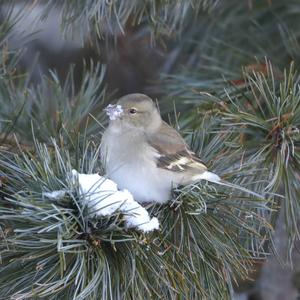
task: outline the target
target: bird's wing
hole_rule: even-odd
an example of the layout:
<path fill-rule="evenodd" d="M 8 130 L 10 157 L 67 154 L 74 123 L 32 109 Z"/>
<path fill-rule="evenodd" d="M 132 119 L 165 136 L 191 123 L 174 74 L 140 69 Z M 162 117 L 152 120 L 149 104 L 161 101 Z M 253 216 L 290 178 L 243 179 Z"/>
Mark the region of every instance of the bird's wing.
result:
<path fill-rule="evenodd" d="M 168 123 L 163 122 L 159 130 L 159 135 L 158 133 L 147 135 L 147 142 L 156 150 L 157 154 L 157 167 L 172 171 L 179 172 L 191 171 L 197 173 L 201 173 L 207 170 L 206 166 L 202 163 L 200 159 L 190 150 L 181 136 L 178 132 L 167 124 Z"/>

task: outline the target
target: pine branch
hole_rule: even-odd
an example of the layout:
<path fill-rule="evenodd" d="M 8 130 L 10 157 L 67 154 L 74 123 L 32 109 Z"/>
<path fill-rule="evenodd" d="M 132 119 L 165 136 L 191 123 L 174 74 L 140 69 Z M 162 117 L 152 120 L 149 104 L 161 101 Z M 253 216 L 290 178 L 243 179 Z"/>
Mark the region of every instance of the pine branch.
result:
<path fill-rule="evenodd" d="M 105 69 L 98 66 L 94 67 L 92 63 L 90 70 L 85 70 L 82 81 L 82 84 L 79 90 L 75 89 L 73 76 L 74 71 L 71 69 L 64 83 L 59 80 L 54 72 L 51 74 L 51 78 L 43 78 L 41 84 L 35 87 L 31 86 L 25 81 L 16 81 L 12 78 L 0 81 L 0 101 L 2 108 L 0 112 L 0 128 L 3 135 L 2 143 L 8 138 L 13 142 L 12 134 L 16 134 L 23 144 L 27 144 L 32 141 L 32 130 L 39 141 L 49 142 L 50 138 L 60 136 L 64 138 L 66 142 L 70 142 L 73 135 L 77 136 L 78 129 L 86 127 L 91 115 L 97 116 L 99 123 L 105 122 L 104 116 L 102 109 L 104 100 L 108 99 L 103 82 Z M 99 125 L 93 122 L 94 126 L 88 126 L 89 131 L 85 134 L 96 134 L 99 129 Z"/>
<path fill-rule="evenodd" d="M 282 205 L 285 205 L 287 230 L 291 241 L 299 238 L 298 227 L 299 213 L 299 153 L 300 149 L 299 138 L 299 116 L 300 98 L 298 82 L 299 76 L 293 64 L 283 73 L 273 68 L 270 62 L 244 69 L 244 76 L 237 82 L 231 82 L 228 87 L 216 97 L 207 93 L 204 99 L 199 99 L 197 108 L 189 112 L 187 104 L 187 118 L 183 112 L 178 121 L 179 126 L 185 128 L 197 127 L 200 122 L 206 123 L 212 135 L 216 138 L 219 131 L 219 136 L 230 135 L 222 149 L 227 153 L 226 162 L 221 166 L 227 166 L 228 170 L 223 170 L 225 178 L 227 172 L 232 175 L 240 177 L 240 166 L 249 166 L 248 173 L 253 175 L 252 179 L 242 180 L 259 193 L 266 194 L 281 195 L 272 206 L 275 210 Z M 200 149 L 199 157 L 209 157 L 210 153 L 202 153 L 201 144 L 197 144 L 193 146 Z M 190 141 L 201 141 L 210 135 L 206 135 L 194 138 Z M 276 215 L 272 213 L 269 220 L 273 222 Z M 196 105 L 197 101 L 193 101 L 192 107 Z M 197 98 L 197 91 L 193 97 Z M 222 169 L 218 172 L 222 174 Z M 231 163 L 228 162 L 231 157 Z"/>
<path fill-rule="evenodd" d="M 83 2 L 71 0 L 57 2 L 49 0 L 42 3 L 38 2 L 27 4 L 18 3 L 18 1 L 13 2 L 5 6 L 7 12 L 15 11 L 19 14 L 23 11 L 30 11 L 36 9 L 42 12 L 36 21 L 47 18 L 51 13 L 60 14 L 62 27 L 69 33 L 73 31 L 74 35 L 80 32 L 84 41 L 88 32 L 90 34 L 95 33 L 100 37 L 123 34 L 128 26 L 135 26 L 143 24 L 148 24 L 153 33 L 169 35 L 181 30 L 186 20 L 199 14 L 203 11 L 213 11 L 220 0 L 197 0 L 186 0 L 150 1 L 146 0 L 142 1 L 135 0 L 131 1 L 122 1 L 118 0 L 106 1 L 99 0 L 95 1 L 87 1 Z"/>
<path fill-rule="evenodd" d="M 68 180 L 68 174 L 74 166 L 81 172 L 98 172 L 101 168 L 98 157 L 98 148 L 85 137 L 85 144 L 78 145 L 77 151 L 69 151 L 67 146 L 59 147 L 53 139 L 53 148 L 49 149 L 43 144 L 35 142 L 35 154 L 23 152 L 16 155 L 2 151 L 0 162 L 1 177 L 5 177 L 0 203 L 1 236 L 0 243 L 2 266 L 0 273 L 0 288 L 3 296 L 24 299 L 34 297 L 45 297 L 52 299 L 67 297 L 93 299 L 102 295 L 102 299 L 133 298 L 142 299 L 153 297 L 176 299 L 180 296 L 186 299 L 197 298 L 229 298 L 232 280 L 237 276 L 246 276 L 253 256 L 256 260 L 266 255 L 261 242 L 267 239 L 269 227 L 258 211 L 266 209 L 266 204 L 256 199 L 245 197 L 238 191 L 232 191 L 206 184 L 186 187 L 176 191 L 174 201 L 164 206 L 153 206 L 149 208 L 150 214 L 158 216 L 162 223 L 161 233 L 155 233 L 145 236 L 125 229 L 120 214 L 96 219 L 91 218 L 73 183 Z M 57 201 L 46 198 L 43 193 L 61 189 L 68 191 L 64 198 Z"/>
<path fill-rule="evenodd" d="M 266 58 L 272 62 L 274 75 L 280 75 L 280 70 L 288 66 L 291 60 L 295 61 L 296 67 L 299 63 L 299 46 L 296 37 L 300 35 L 296 20 L 299 16 L 299 9 L 292 0 L 283 2 L 279 0 L 271 1 L 271 4 L 266 1 L 262 1 L 249 8 L 247 1 L 237 1 L 224 2 L 219 5 L 214 18 L 209 15 L 203 15 L 195 21 L 191 18 L 184 28 L 184 34 L 180 43 L 171 44 L 170 54 L 175 54 L 175 60 L 173 55 L 168 56 L 160 79 L 157 83 L 157 91 L 164 91 L 167 112 L 172 112 L 172 106 L 168 105 L 170 100 L 175 101 L 179 112 L 188 109 L 194 105 L 199 106 L 200 102 L 203 106 L 203 111 L 209 109 L 204 107 L 213 100 L 209 95 L 213 95 L 216 103 L 220 99 L 224 100 L 224 87 L 230 93 L 238 93 L 233 84 L 243 84 L 242 68 L 254 69 L 263 68 Z"/>
<path fill-rule="evenodd" d="M 245 79 L 248 85 L 248 90 L 247 97 L 252 100 L 245 102 L 230 97 L 232 104 L 224 114 L 228 124 L 233 130 L 237 130 L 242 137 L 241 142 L 243 143 L 247 156 L 252 160 L 262 160 L 268 171 L 269 182 L 265 189 L 276 193 L 284 192 L 285 200 L 282 204 L 288 212 L 287 223 L 287 230 L 293 240 L 296 235 L 299 239 L 299 235 L 297 223 L 299 219 L 299 170 L 300 163 L 299 159 L 300 147 L 299 141 L 300 115 L 300 104 L 299 75 L 295 72 L 293 64 L 284 73 L 284 78 L 279 81 L 275 80 L 271 64 L 269 62 L 266 74 L 260 72 L 256 73 L 245 74 Z"/>

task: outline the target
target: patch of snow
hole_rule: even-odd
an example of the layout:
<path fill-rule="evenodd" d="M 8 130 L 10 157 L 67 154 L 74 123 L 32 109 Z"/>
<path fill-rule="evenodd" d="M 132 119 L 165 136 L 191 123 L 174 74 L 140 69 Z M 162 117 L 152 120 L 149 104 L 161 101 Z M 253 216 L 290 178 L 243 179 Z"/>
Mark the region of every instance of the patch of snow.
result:
<path fill-rule="evenodd" d="M 141 231 L 148 232 L 159 229 L 159 222 L 157 218 L 150 218 L 149 214 L 146 209 L 134 200 L 132 194 L 127 190 L 119 191 L 115 182 L 97 174 L 79 174 L 76 170 L 72 170 L 72 177 L 74 184 L 78 180 L 80 196 L 83 196 L 90 211 L 95 216 L 104 216 L 111 215 L 117 211 L 121 212 L 124 216 L 125 222 L 127 228 L 136 228 Z"/>
<path fill-rule="evenodd" d="M 107 115 L 109 116 L 110 120 L 115 120 L 119 118 L 123 113 L 123 109 L 122 109 L 121 105 L 114 105 L 110 104 L 104 109 Z"/>
<path fill-rule="evenodd" d="M 57 191 L 47 192 L 43 192 L 42 194 L 43 196 L 48 198 L 52 200 L 59 200 L 63 198 L 66 194 L 66 191 L 64 190 L 55 190 Z"/>

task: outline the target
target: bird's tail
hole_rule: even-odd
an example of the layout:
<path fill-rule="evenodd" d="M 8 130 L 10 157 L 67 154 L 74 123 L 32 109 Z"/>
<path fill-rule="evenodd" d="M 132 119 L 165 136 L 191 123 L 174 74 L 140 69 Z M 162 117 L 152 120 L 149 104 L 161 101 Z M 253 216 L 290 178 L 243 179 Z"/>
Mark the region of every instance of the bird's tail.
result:
<path fill-rule="evenodd" d="M 193 178 L 194 181 L 196 181 L 204 179 L 211 182 L 217 183 L 221 181 L 221 179 L 217 174 L 207 171 L 204 172 L 200 174 L 195 175 Z"/>
<path fill-rule="evenodd" d="M 196 181 L 205 179 L 206 180 L 210 182 L 216 183 L 216 184 L 239 190 L 254 196 L 261 199 L 265 199 L 263 196 L 255 192 L 241 186 L 222 180 L 217 174 L 207 171 L 206 171 L 201 174 L 194 176 L 193 180 Z"/>

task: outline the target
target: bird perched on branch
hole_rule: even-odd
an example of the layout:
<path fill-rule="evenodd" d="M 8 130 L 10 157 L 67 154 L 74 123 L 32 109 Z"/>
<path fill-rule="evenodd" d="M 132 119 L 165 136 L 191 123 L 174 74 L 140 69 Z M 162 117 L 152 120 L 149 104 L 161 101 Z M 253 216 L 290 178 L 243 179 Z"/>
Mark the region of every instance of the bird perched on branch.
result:
<path fill-rule="evenodd" d="M 101 158 L 105 168 L 108 177 L 117 183 L 120 189 L 128 189 L 133 195 L 136 201 L 141 203 L 146 202 L 153 202 L 164 203 L 170 199 L 172 187 L 189 184 L 203 179 L 214 182 L 220 182 L 219 176 L 211 172 L 207 171 L 207 168 L 200 160 L 189 148 L 179 133 L 162 120 L 159 112 L 154 102 L 147 95 L 135 93 L 127 95 L 119 99 L 116 105 L 108 105 L 105 110 L 110 119 L 109 127 L 105 130 L 101 143 Z"/>

